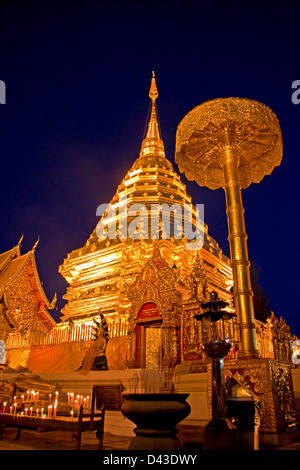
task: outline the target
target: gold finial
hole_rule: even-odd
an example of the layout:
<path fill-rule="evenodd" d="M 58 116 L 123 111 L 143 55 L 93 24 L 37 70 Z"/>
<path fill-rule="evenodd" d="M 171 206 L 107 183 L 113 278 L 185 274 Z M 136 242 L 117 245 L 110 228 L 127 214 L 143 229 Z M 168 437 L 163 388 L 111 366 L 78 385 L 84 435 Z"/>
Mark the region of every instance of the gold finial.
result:
<path fill-rule="evenodd" d="M 40 238 L 38 235 L 38 238 L 33 247 L 31 251 L 35 251 L 36 248 L 39 242 Z"/>
<path fill-rule="evenodd" d="M 57 295 L 55 291 L 55 293 L 51 303 L 50 304 L 49 309 L 54 309 L 57 301 Z"/>
<path fill-rule="evenodd" d="M 152 76 L 150 89 L 149 94 L 150 100 L 151 98 L 153 102 L 154 101 L 156 100 L 158 96 L 158 92 L 156 84 L 155 75 L 154 71 L 152 71 Z"/>
<path fill-rule="evenodd" d="M 162 140 L 160 134 L 157 116 L 156 111 L 156 100 L 158 96 L 158 92 L 156 84 L 155 75 L 153 70 L 152 75 L 151 84 L 149 94 L 150 99 L 152 100 L 152 104 L 151 113 L 146 136 L 142 143 L 142 147 L 141 149 L 140 156 L 165 156 L 164 149 L 164 145 Z"/>
<path fill-rule="evenodd" d="M 24 236 L 24 234 L 22 234 L 22 235 L 18 242 L 17 246 L 21 246 L 22 241 Z"/>

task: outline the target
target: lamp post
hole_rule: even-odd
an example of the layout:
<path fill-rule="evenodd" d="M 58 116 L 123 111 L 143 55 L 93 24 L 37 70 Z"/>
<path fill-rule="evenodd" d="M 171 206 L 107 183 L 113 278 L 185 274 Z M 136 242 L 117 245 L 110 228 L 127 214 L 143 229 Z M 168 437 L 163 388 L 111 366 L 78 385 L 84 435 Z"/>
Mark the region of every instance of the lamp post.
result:
<path fill-rule="evenodd" d="M 228 223 L 228 235 L 234 283 L 234 297 L 237 320 L 240 325 L 241 343 L 239 349 L 239 358 L 259 357 L 257 346 L 254 319 L 253 296 L 251 287 L 247 243 L 247 236 L 245 226 L 241 189 L 246 188 L 253 182 L 259 183 L 265 175 L 270 175 L 275 166 L 280 165 L 282 156 L 282 141 L 280 125 L 276 116 L 268 107 L 256 101 L 242 98 L 220 98 L 203 103 L 192 110 L 184 118 L 178 126 L 176 136 L 176 150 L 175 159 L 180 171 L 185 173 L 187 179 L 194 180 L 201 186 L 206 186 L 211 189 L 224 188 L 226 199 L 226 208 Z"/>
<path fill-rule="evenodd" d="M 225 450 L 230 449 L 235 451 L 238 447 L 238 435 L 237 428 L 228 420 L 223 358 L 229 353 L 231 346 L 231 340 L 234 335 L 234 326 L 231 319 L 237 315 L 223 309 L 229 305 L 228 303 L 219 299 L 217 292 L 212 291 L 208 302 L 200 304 L 204 312 L 195 315 L 196 320 L 201 321 L 203 349 L 212 362 L 212 388 L 211 392 L 212 400 L 212 418 L 206 427 L 205 432 L 205 450 Z"/>

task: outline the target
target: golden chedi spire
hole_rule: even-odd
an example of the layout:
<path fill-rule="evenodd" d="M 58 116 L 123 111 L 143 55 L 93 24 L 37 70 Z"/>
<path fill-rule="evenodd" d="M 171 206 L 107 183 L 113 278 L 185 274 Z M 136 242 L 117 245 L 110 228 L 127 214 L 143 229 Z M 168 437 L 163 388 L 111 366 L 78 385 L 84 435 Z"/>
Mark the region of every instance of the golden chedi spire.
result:
<path fill-rule="evenodd" d="M 155 75 L 152 71 L 152 77 L 150 89 L 149 96 L 152 101 L 151 109 L 151 113 L 146 136 L 142 143 L 140 157 L 155 156 L 165 156 L 164 145 L 160 135 L 159 127 L 157 117 L 156 104 L 156 100 L 158 96 L 158 92 L 156 84 Z"/>
<path fill-rule="evenodd" d="M 113 322 L 122 315 L 129 315 L 130 302 L 126 295 L 127 285 L 136 277 L 152 254 L 154 244 L 163 258 L 172 266 L 176 255 L 176 266 L 183 270 L 181 276 L 186 276 L 182 282 L 186 284 L 194 265 L 195 250 L 185 250 L 186 238 L 174 238 L 174 233 L 180 230 L 180 226 L 184 227 L 183 215 L 185 205 L 192 204 L 191 197 L 186 193 L 186 188 L 179 175 L 174 171 L 172 163 L 166 158 L 159 128 L 156 104 L 158 93 L 154 74 L 153 74 L 149 93 L 150 101 L 150 110 L 140 154 L 120 183 L 109 205 L 112 209 L 111 215 L 103 215 L 101 220 L 107 221 L 116 227 L 116 237 L 111 239 L 109 235 L 99 238 L 96 227 L 88 239 L 85 245 L 71 252 L 60 267 L 59 271 L 69 284 L 64 299 L 68 301 L 62 310 L 62 320 L 64 324 L 72 318 L 76 322 L 89 322 L 88 318 L 98 315 L 99 306 L 102 306 L 102 312 L 106 319 Z M 226 301 L 231 301 L 230 287 L 228 283 L 231 278 L 231 269 L 227 260 L 214 240 L 205 235 L 206 239 L 202 262 L 208 264 L 207 281 L 210 289 L 215 288 Z M 135 203 L 147 208 L 147 215 L 142 210 L 136 218 L 134 210 Z M 196 208 L 192 205 L 192 220 L 193 232 L 196 233 L 196 212 Z M 164 223 L 162 217 L 170 221 L 171 238 L 167 239 L 168 223 Z M 151 222 L 151 217 L 158 217 L 158 223 L 154 229 Z M 178 209 L 176 217 L 171 208 L 174 203 Z M 220 271 L 214 272 L 214 266 L 221 266 Z M 157 212 L 151 216 L 152 204 Z"/>

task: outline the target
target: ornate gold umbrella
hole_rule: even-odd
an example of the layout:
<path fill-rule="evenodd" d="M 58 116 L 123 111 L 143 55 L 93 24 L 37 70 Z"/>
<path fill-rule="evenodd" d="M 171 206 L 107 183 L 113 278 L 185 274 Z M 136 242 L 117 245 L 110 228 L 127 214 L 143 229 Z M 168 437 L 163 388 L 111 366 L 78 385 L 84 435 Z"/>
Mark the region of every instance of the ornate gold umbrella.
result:
<path fill-rule="evenodd" d="M 194 180 L 201 186 L 206 186 L 211 189 L 224 188 L 226 199 L 230 250 L 234 281 L 234 295 L 237 317 L 241 327 L 241 345 L 240 356 L 258 356 L 255 331 L 253 302 L 250 278 L 247 244 L 241 188 L 246 188 L 253 182 L 259 183 L 265 175 L 270 174 L 275 166 L 280 165 L 282 157 L 282 139 L 279 121 L 270 108 L 254 100 L 238 98 L 220 98 L 203 103 L 189 112 L 178 125 L 176 136 L 176 152 L 175 159 L 180 171 L 184 173 L 189 180 Z"/>

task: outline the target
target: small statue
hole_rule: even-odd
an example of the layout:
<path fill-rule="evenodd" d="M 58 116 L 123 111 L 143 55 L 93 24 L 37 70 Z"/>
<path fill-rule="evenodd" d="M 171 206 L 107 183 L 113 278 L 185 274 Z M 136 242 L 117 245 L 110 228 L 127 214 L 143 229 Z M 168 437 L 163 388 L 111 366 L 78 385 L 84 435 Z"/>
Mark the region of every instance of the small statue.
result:
<path fill-rule="evenodd" d="M 101 308 L 99 309 L 100 319 L 100 323 L 93 319 L 95 326 L 93 327 L 95 331 L 94 338 L 90 347 L 87 351 L 82 363 L 82 364 L 78 370 L 81 374 L 85 375 L 91 370 L 97 371 L 108 370 L 107 358 L 105 353 L 108 340 L 108 325 L 102 313 L 101 315 Z"/>
<path fill-rule="evenodd" d="M 108 370 L 107 358 L 105 352 L 106 354 L 106 348 L 108 341 L 108 326 L 103 315 L 104 314 L 100 314 L 100 323 L 98 322 L 94 319 L 93 320 L 96 326 L 95 331 L 95 342 L 101 335 L 105 340 L 105 345 L 100 347 L 96 356 L 93 363 L 91 370 Z"/>
<path fill-rule="evenodd" d="M 274 312 L 271 312 L 271 316 L 267 321 L 271 329 L 272 337 L 273 341 L 274 359 L 279 360 L 280 360 L 280 338 L 279 325 L 279 321 L 275 315 L 274 316 Z"/>

